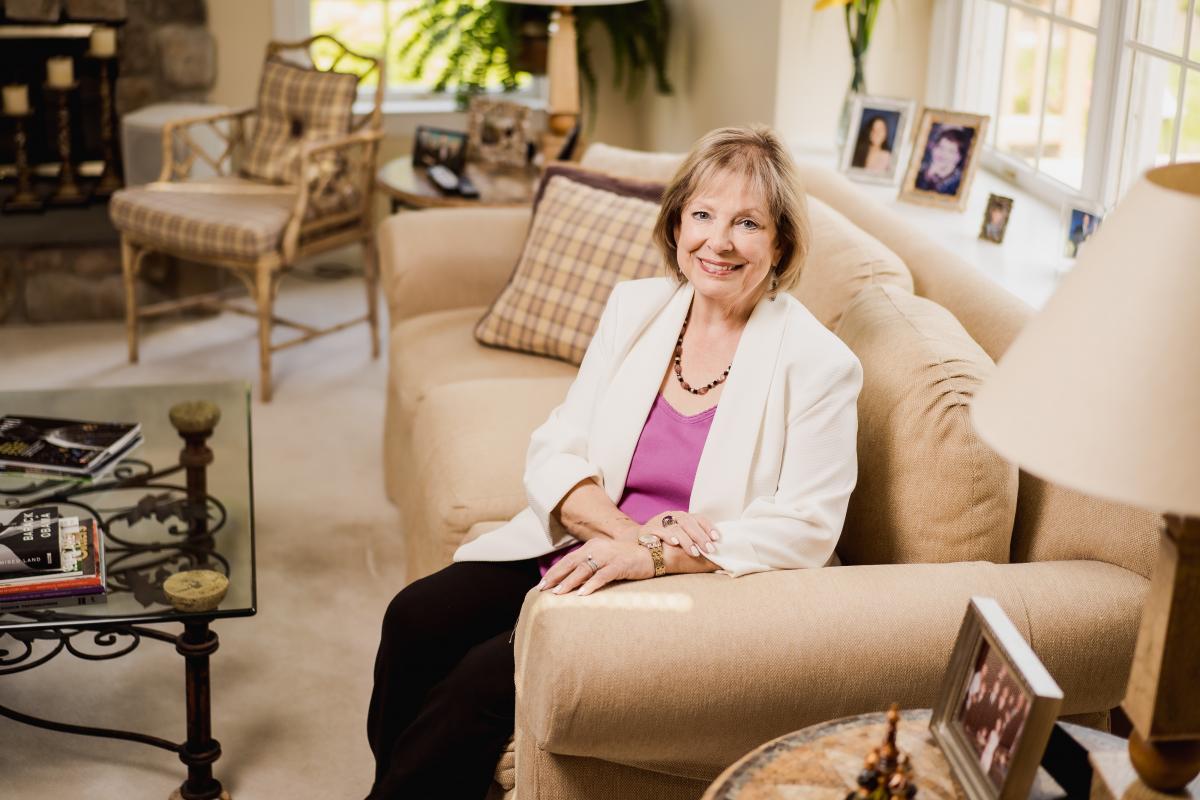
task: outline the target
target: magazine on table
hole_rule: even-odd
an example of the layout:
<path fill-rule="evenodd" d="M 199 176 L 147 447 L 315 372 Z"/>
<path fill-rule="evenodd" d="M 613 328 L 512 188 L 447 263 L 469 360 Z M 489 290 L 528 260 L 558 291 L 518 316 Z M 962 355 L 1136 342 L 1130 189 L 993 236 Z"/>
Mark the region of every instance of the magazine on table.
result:
<path fill-rule="evenodd" d="M 126 453 L 140 442 L 141 427 L 139 423 L 96 422 L 19 415 L 0 415 L 0 467 L 8 470 L 33 471 L 48 475 L 81 476 L 94 476 L 115 458 Z"/>

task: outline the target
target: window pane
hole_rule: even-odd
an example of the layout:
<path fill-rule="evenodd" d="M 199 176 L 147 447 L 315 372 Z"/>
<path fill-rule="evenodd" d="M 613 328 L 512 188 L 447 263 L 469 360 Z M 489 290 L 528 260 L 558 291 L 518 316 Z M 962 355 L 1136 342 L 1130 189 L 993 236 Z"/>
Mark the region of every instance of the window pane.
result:
<path fill-rule="evenodd" d="M 1025 5 L 1040 9 L 1047 12 L 1052 11 L 1052 0 L 1018 0 L 1016 1 Z"/>
<path fill-rule="evenodd" d="M 1036 161 L 1039 115 L 1042 107 L 1044 78 L 1049 47 L 1049 21 L 1014 8 L 1009 15 L 1008 36 L 1005 45 L 1005 59 L 999 116 L 997 120 L 996 147 L 1034 166 Z"/>
<path fill-rule="evenodd" d="M 987 132 L 987 143 L 995 146 L 997 127 L 995 123 L 1000 95 L 1001 77 L 1001 63 L 1003 55 L 1006 7 L 997 2 L 978 2 L 975 10 L 976 16 L 970 28 L 970 41 L 968 47 L 971 57 L 967 59 L 962 79 L 963 92 L 960 105 L 963 110 L 989 116 L 993 121 Z"/>
<path fill-rule="evenodd" d="M 1096 46 L 1096 37 L 1089 33 L 1057 24 L 1053 30 L 1049 80 L 1047 89 L 1041 158 L 1038 165 L 1040 170 L 1077 189 L 1081 189 Z"/>
<path fill-rule="evenodd" d="M 1127 190 L 1146 169 L 1169 162 L 1174 135 L 1179 81 L 1179 67 L 1154 56 L 1138 53 L 1134 56 L 1129 112 L 1127 117 L 1124 147 L 1125 158 L 1122 170 L 1121 191 Z"/>
<path fill-rule="evenodd" d="M 334 36 L 351 50 L 368 55 L 380 55 L 383 51 L 383 18 L 384 4 L 379 0 L 314 0 L 310 4 L 310 29 L 314 35 L 324 33 Z M 314 60 L 319 67 L 327 69 L 338 49 L 327 42 L 320 42 L 314 48 Z M 360 86 L 365 87 L 375 87 L 377 74 L 373 72 Z M 338 67 L 355 71 L 359 65 L 346 62 Z"/>
<path fill-rule="evenodd" d="M 1200 62 L 1200 2 L 1197 2 L 1193 19 L 1192 24 L 1190 47 L 1190 60 Z"/>
<path fill-rule="evenodd" d="M 1200 160 L 1200 70 L 1189 69 L 1187 75 L 1187 84 L 1185 88 L 1184 112 L 1177 156 L 1176 161 L 1193 161 Z M 1193 37 L 1197 32 L 1193 27 Z"/>
<path fill-rule="evenodd" d="M 1175 55 L 1183 55 L 1183 41 L 1188 5 L 1187 0 L 1140 0 L 1136 39 L 1141 42 Z"/>
<path fill-rule="evenodd" d="M 1075 21 L 1094 27 L 1098 27 L 1101 0 L 1060 0 L 1058 11 L 1059 15 L 1068 17 Z"/>

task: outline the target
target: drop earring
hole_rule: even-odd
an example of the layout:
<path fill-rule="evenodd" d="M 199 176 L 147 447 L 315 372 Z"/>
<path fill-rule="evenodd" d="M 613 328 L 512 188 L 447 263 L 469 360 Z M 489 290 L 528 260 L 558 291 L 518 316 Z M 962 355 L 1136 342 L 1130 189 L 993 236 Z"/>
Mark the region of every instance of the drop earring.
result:
<path fill-rule="evenodd" d="M 778 276 L 776 268 L 772 266 L 769 292 L 771 301 L 774 301 L 776 296 L 778 285 Z"/>

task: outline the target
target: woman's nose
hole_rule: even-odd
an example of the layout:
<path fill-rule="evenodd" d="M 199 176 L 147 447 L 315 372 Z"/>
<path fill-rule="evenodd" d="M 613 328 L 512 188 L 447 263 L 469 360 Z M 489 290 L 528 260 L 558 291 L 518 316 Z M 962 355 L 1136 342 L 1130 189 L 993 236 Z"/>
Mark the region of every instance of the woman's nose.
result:
<path fill-rule="evenodd" d="M 710 235 L 709 240 L 710 247 L 716 252 L 727 252 L 733 249 L 731 235 L 727 228 L 719 228 Z"/>

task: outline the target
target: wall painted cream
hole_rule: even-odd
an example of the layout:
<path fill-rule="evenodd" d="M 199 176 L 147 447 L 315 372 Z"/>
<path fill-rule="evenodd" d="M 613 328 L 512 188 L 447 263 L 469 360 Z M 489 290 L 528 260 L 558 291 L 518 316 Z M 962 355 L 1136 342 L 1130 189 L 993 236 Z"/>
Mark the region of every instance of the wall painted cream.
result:
<path fill-rule="evenodd" d="M 677 93 L 665 98 L 647 92 L 635 112 L 640 144 L 646 150 L 686 151 L 698 136 L 716 127 L 754 122 L 772 123 L 775 118 L 777 61 L 780 41 L 779 30 L 783 0 L 668 0 L 672 21 L 670 76 Z"/>
<path fill-rule="evenodd" d="M 216 42 L 217 60 L 217 75 L 215 84 L 209 95 L 209 102 L 235 107 L 254 105 L 266 45 L 273 37 L 273 17 L 271 3 L 261 0 L 208 0 L 208 24 Z"/>
<path fill-rule="evenodd" d="M 789 143 L 803 149 L 828 149 L 833 147 L 843 100 L 852 75 L 852 65 L 843 16 L 839 8 L 814 13 L 812 0 L 781 0 L 781 17 L 779 32 L 778 80 L 774 124 Z M 924 99 L 934 0 L 884 0 L 877 22 L 867 62 L 866 77 L 868 91 L 872 94 L 915 99 L 919 108 Z"/>

